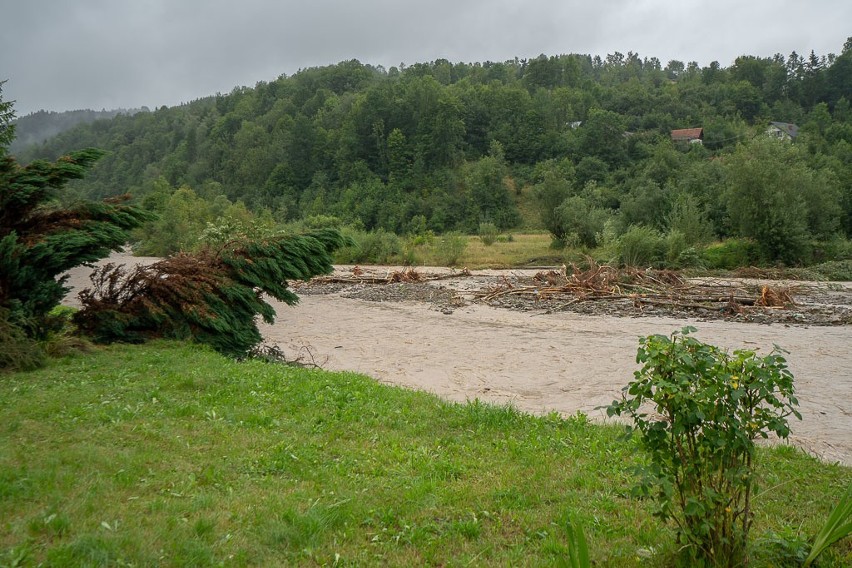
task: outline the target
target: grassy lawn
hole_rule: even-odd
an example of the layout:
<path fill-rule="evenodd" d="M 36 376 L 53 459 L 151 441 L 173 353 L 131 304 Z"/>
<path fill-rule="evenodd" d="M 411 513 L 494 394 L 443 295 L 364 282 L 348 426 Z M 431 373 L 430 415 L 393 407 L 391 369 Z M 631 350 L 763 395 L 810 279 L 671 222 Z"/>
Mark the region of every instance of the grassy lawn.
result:
<path fill-rule="evenodd" d="M 387 387 L 360 375 L 302 370 L 257 362 L 237 363 L 195 346 L 163 342 L 142 346 L 115 346 L 91 355 L 60 360 L 39 372 L 0 376 L 0 565 L 102 566 L 313 565 L 549 566 L 565 555 L 565 520 L 572 514 L 583 523 L 594 562 L 599 566 L 670 565 L 676 548 L 671 530 L 650 515 L 652 503 L 630 497 L 633 445 L 620 439 L 621 429 L 588 424 L 584 418 L 533 417 L 508 408 L 444 402 L 430 395 Z M 756 522 L 752 532 L 754 566 L 779 565 L 780 549 L 773 542 L 812 534 L 852 480 L 852 469 L 820 463 L 789 447 L 762 451 Z M 841 566 L 852 559 L 850 539 L 831 550 L 822 565 Z"/>

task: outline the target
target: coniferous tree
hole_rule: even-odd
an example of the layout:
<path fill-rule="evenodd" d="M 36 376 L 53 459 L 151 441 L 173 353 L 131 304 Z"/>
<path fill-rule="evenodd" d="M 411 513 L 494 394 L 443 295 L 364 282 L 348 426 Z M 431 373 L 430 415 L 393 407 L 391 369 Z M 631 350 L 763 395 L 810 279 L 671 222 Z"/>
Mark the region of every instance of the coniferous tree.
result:
<path fill-rule="evenodd" d="M 86 171 L 104 154 L 101 150 L 89 149 L 70 153 L 54 162 L 37 161 L 22 167 L 4 151 L 14 132 L 8 122 L 12 117 L 11 104 L 0 101 L 0 217 L 0 310 L 6 312 L 9 321 L 22 329 L 31 337 L 43 337 L 50 329 L 49 311 L 59 303 L 68 290 L 61 275 L 75 266 L 96 261 L 121 248 L 128 239 L 128 231 L 142 224 L 150 216 L 141 210 L 125 203 L 126 196 L 98 202 L 82 202 L 67 206 L 61 205 L 58 199 L 65 185 L 72 180 L 82 178 Z"/>
<path fill-rule="evenodd" d="M 15 117 L 15 115 L 12 102 L 3 101 L 2 96 L 2 89 L 5 81 L 0 81 L 0 157 L 5 156 L 8 147 L 14 139 L 15 127 L 12 123 Z"/>

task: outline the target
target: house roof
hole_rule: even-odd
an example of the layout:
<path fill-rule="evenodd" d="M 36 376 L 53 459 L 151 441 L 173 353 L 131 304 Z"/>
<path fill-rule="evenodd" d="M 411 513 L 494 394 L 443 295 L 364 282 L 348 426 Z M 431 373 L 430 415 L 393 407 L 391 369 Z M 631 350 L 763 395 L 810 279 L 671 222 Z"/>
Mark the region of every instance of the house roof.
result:
<path fill-rule="evenodd" d="M 798 128 L 795 124 L 779 122 L 770 122 L 771 127 L 774 127 L 786 134 L 791 138 L 796 138 L 798 133 Z"/>
<path fill-rule="evenodd" d="M 689 128 L 687 129 L 679 129 L 671 131 L 671 139 L 674 141 L 687 141 L 699 139 L 703 139 L 703 128 Z"/>

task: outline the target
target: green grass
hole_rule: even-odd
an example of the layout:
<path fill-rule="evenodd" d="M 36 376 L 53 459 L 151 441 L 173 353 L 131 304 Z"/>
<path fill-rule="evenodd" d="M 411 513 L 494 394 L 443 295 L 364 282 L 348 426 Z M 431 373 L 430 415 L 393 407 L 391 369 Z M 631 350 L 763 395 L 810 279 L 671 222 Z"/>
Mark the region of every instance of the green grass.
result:
<path fill-rule="evenodd" d="M 650 515 L 651 503 L 630 497 L 633 445 L 620 439 L 621 429 L 590 424 L 582 417 L 533 417 L 507 407 L 448 403 L 426 394 L 388 387 L 360 375 L 296 369 L 258 362 L 236 363 L 197 346 L 162 342 L 143 346 L 115 346 L 90 355 L 58 360 L 41 371 L 0 376 L 0 565 L 97 566 L 247 566 L 338 565 L 547 566 L 566 556 L 566 521 L 573 519 L 582 525 L 593 561 L 599 566 L 668 565 L 675 556 L 673 532 Z M 814 534 L 852 479 L 850 469 L 821 463 L 790 448 L 761 451 L 761 490 L 755 499 L 754 566 L 777 565 L 784 550 L 774 543 Z M 840 566 L 852 559 L 851 543 L 844 541 L 827 552 L 822 565 Z"/>
<path fill-rule="evenodd" d="M 506 268 L 530 265 L 557 265 L 562 263 L 564 251 L 551 249 L 551 236 L 546 233 L 529 233 L 525 234 L 512 234 L 512 241 L 502 238 L 487 247 L 479 237 L 474 236 L 468 237 L 468 243 L 459 264 L 471 268 L 487 267 L 492 268 Z"/>
<path fill-rule="evenodd" d="M 508 268 L 532 265 L 560 265 L 564 260 L 566 251 L 551 249 L 551 237 L 545 233 L 512 234 L 511 240 L 508 240 L 508 234 L 504 233 L 493 244 L 486 246 L 478 236 L 466 236 L 467 245 L 456 266 L 473 269 L 486 268 Z M 416 263 L 430 266 L 443 264 L 437 251 L 438 245 L 434 242 L 430 245 L 420 245 L 413 250 Z M 437 241 L 442 237 L 438 236 L 433 240 Z"/>

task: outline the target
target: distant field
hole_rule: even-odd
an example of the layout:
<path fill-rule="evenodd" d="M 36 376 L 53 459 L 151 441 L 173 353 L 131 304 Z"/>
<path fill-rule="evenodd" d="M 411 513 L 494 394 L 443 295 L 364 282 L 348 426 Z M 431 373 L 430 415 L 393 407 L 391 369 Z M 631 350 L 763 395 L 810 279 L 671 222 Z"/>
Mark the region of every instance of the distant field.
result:
<path fill-rule="evenodd" d="M 583 523 L 596 566 L 668 565 L 675 549 L 672 532 L 650 515 L 651 503 L 630 497 L 633 445 L 620 439 L 620 428 L 591 425 L 583 418 L 536 417 L 479 403 L 451 404 L 430 395 L 384 386 L 364 376 L 297 369 L 259 362 L 237 363 L 192 345 L 159 342 L 146 346 L 115 346 L 92 355 L 58 361 L 40 372 L 0 376 L 0 565 L 105 566 L 235 566 L 354 565 L 531 566 L 552 565 L 565 555 L 565 521 L 572 514 Z M 778 542 L 812 534 L 852 479 L 852 469 L 821 463 L 789 447 L 760 451 L 760 486 L 755 501 L 753 566 L 779 565 Z M 822 566 L 850 565 L 852 542 L 830 550 Z"/>
<path fill-rule="evenodd" d="M 460 264 L 472 268 L 489 267 L 493 268 L 522 266 L 529 265 L 552 265 L 561 263 L 563 251 L 551 249 L 551 236 L 545 232 L 536 234 L 513 234 L 511 242 L 502 239 L 488 246 L 484 245 L 481 239 L 475 236 L 468 237 L 468 244 Z"/>
<path fill-rule="evenodd" d="M 559 250 L 551 248 L 551 236 L 546 233 L 525 233 L 521 234 L 503 233 L 494 244 L 486 246 L 478 236 L 472 235 L 464 237 L 467 243 L 465 250 L 456 265 L 472 269 L 483 268 L 509 268 L 529 266 L 558 265 L 562 263 L 567 253 L 571 254 L 571 250 Z M 439 245 L 434 241 L 432 246 L 420 247 L 415 251 L 420 264 L 429 265 L 442 265 L 441 258 L 437 252 Z M 443 237 L 437 235 L 433 240 L 438 241 Z"/>

